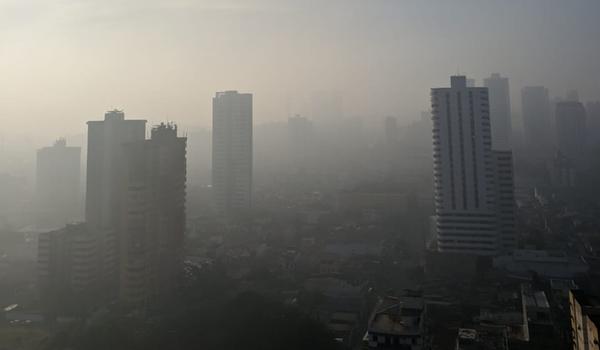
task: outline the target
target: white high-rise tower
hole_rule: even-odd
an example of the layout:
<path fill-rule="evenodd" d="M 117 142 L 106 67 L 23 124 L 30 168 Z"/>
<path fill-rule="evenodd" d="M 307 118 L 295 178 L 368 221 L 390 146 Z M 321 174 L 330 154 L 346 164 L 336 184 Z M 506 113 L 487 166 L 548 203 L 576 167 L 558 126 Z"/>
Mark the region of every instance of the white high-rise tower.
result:
<path fill-rule="evenodd" d="M 434 186 L 436 213 L 437 246 L 439 251 L 476 254 L 481 255 L 492 255 L 502 250 L 514 247 L 514 199 L 512 178 L 512 158 L 510 152 L 495 153 L 492 148 L 488 89 L 481 87 L 468 87 L 465 76 L 452 76 L 450 88 L 433 88 L 431 94 L 432 108 L 434 156 Z"/>

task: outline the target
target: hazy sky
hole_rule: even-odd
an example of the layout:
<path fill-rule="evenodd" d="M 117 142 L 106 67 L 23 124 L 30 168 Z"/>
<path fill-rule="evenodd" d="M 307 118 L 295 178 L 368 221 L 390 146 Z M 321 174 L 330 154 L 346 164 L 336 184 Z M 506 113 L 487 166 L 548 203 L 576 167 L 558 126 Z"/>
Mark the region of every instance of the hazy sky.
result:
<path fill-rule="evenodd" d="M 85 131 L 85 120 L 100 119 L 107 108 L 122 108 L 129 116 L 142 116 L 152 121 L 167 119 L 189 126 L 210 126 L 211 98 L 215 91 L 231 89 L 255 93 L 255 122 L 285 119 L 290 111 L 310 114 L 309 97 L 323 90 L 343 95 L 344 114 L 369 116 L 398 115 L 409 119 L 418 117 L 418 112 L 429 107 L 429 87 L 448 85 L 448 75 L 461 71 L 479 80 L 496 71 L 510 78 L 513 95 L 524 85 L 547 85 L 553 95 L 563 95 L 567 89 L 578 88 L 583 99 L 598 99 L 600 94 L 600 0 L 467 0 L 463 1 L 355 0 L 241 0 L 237 1 L 131 0 L 0 0 L 0 134 L 13 127 L 52 137 Z"/>

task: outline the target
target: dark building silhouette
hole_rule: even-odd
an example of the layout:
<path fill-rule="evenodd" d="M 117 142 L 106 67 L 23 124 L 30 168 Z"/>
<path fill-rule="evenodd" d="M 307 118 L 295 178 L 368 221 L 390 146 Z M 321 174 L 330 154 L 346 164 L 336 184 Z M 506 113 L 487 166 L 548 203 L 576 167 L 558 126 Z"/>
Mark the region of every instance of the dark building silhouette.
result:
<path fill-rule="evenodd" d="M 114 110 L 106 113 L 103 121 L 88 121 L 87 180 L 86 203 L 86 222 L 90 225 L 97 227 L 114 229 L 118 226 L 120 210 L 120 191 L 119 182 L 123 167 L 123 144 L 134 141 L 141 141 L 145 139 L 146 120 L 125 120 L 124 111 Z"/>
<path fill-rule="evenodd" d="M 145 137 L 145 120 L 125 120 L 123 111 L 114 110 L 106 113 L 104 121 L 88 121 L 88 132 L 87 181 L 85 224 L 69 225 L 62 229 L 46 233 L 41 235 L 38 253 L 42 299 L 52 302 L 58 296 L 66 295 L 72 297 L 72 301 L 60 299 L 64 304 L 59 308 L 63 313 L 76 308 L 80 311 L 108 302 L 117 296 L 119 277 L 119 243 L 122 232 L 121 228 L 122 212 L 122 177 L 125 169 L 124 144 L 135 141 L 143 141 Z M 53 310 L 52 304 L 46 303 L 47 310 Z M 62 281 L 60 286 L 54 285 L 55 280 Z M 58 294 L 53 286 L 63 289 Z"/>
<path fill-rule="evenodd" d="M 583 162 L 587 146 L 586 141 L 586 112 L 583 104 L 577 101 L 565 101 L 557 103 L 556 108 L 556 133 L 557 149 L 561 154 L 577 163 Z"/>
<path fill-rule="evenodd" d="M 81 151 L 80 147 L 68 147 L 65 139 L 59 139 L 50 147 L 42 148 L 37 151 L 36 182 L 36 202 L 37 222 L 38 226 L 48 228 L 57 228 L 81 218 L 81 197 L 80 193 Z"/>
<path fill-rule="evenodd" d="M 83 223 L 77 224 L 69 224 L 58 230 L 42 233 L 38 236 L 38 286 L 43 309 L 47 316 L 53 317 L 62 314 L 81 315 L 93 309 L 105 301 L 110 293 L 103 284 L 107 281 L 102 278 L 105 271 L 101 262 L 102 258 L 101 243 L 102 234 L 88 227 Z"/>
<path fill-rule="evenodd" d="M 550 103 L 547 89 L 541 86 L 536 86 L 532 87 L 526 87 L 521 90 L 522 104 L 522 113 L 524 132 L 525 145 L 528 153 L 527 157 L 537 160 L 546 160 L 552 158 L 553 140 L 552 123 L 550 115 Z"/>
<path fill-rule="evenodd" d="M 123 212 L 122 201 L 122 177 L 126 167 L 126 161 L 124 155 L 124 145 L 131 142 L 145 140 L 146 120 L 125 120 L 124 111 L 114 110 L 106 113 L 104 121 L 88 121 L 88 130 L 86 212 L 85 216 L 87 228 L 99 236 L 96 241 L 98 246 L 99 256 L 98 263 L 100 264 L 98 277 L 103 279 L 102 285 L 107 289 L 107 293 L 111 298 L 116 297 L 119 283 L 119 243 L 123 233 L 121 228 Z"/>
<path fill-rule="evenodd" d="M 600 148 L 600 101 L 595 101 L 593 102 L 587 102 L 585 107 L 587 119 L 586 124 L 588 130 L 587 135 L 588 144 L 594 149 Z"/>
<path fill-rule="evenodd" d="M 126 166 L 123 171 L 121 194 L 123 221 L 120 242 L 120 270 L 119 297 L 124 302 L 139 305 L 159 297 L 169 296 L 179 284 L 182 271 L 183 244 L 186 215 L 185 207 L 186 185 L 186 137 L 177 137 L 177 126 L 170 124 L 160 124 L 151 130 L 150 140 L 132 142 L 124 145 L 123 149 Z"/>

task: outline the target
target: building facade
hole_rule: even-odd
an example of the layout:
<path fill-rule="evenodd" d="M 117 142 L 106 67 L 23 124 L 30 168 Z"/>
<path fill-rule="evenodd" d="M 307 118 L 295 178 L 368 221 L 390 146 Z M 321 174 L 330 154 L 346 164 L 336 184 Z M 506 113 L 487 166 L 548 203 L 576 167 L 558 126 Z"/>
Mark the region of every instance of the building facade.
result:
<path fill-rule="evenodd" d="M 88 141 L 87 160 L 86 221 L 89 225 L 106 228 L 115 228 L 119 224 L 120 206 L 120 190 L 119 183 L 123 167 L 122 145 L 129 142 L 145 140 L 146 120 L 125 120 L 124 111 L 114 110 L 106 113 L 104 121 L 88 121 Z"/>
<path fill-rule="evenodd" d="M 149 140 L 133 142 L 125 145 L 123 151 L 127 165 L 122 176 L 122 206 L 123 210 L 122 233 L 120 239 L 119 278 L 119 299 L 125 303 L 140 305 L 170 295 L 179 284 L 182 271 L 183 243 L 185 230 L 186 162 L 186 137 L 177 137 L 177 126 L 170 124 L 161 124 L 151 129 L 151 136 Z"/>
<path fill-rule="evenodd" d="M 212 187 L 216 211 L 222 214 L 230 214 L 236 212 L 246 211 L 251 209 L 253 161 L 253 133 L 252 94 L 242 93 L 235 91 L 217 92 L 213 100 L 212 175 Z"/>
<path fill-rule="evenodd" d="M 112 298 L 117 296 L 119 285 L 120 256 L 119 249 L 122 233 L 121 229 L 123 212 L 122 199 L 122 181 L 126 163 L 124 155 L 124 145 L 136 141 L 141 141 L 145 140 L 146 120 L 126 120 L 123 111 L 114 110 L 106 113 L 103 121 L 88 121 L 87 178 L 87 183 L 85 216 L 87 229 L 97 236 L 96 241 L 98 253 L 101 258 L 98 262 L 100 271 L 99 275 L 104 279 L 102 285 L 108 295 Z"/>
<path fill-rule="evenodd" d="M 80 182 L 81 164 L 81 147 L 68 147 L 65 139 L 59 139 L 50 147 L 45 147 L 37 150 L 36 171 L 36 209 L 38 226 L 48 228 L 55 228 L 62 227 L 68 223 L 80 220 L 81 216 L 80 208 L 81 200 Z"/>
<path fill-rule="evenodd" d="M 511 246 L 508 232 L 505 238 L 500 227 L 506 223 L 507 232 L 509 216 L 514 220 L 514 214 L 510 215 L 507 208 L 504 214 L 499 207 L 514 205 L 508 195 L 500 195 L 505 191 L 514 193 L 512 186 L 512 158 L 509 151 L 496 153 L 492 149 L 488 88 L 481 87 L 467 87 L 465 76 L 452 76 L 450 88 L 434 88 L 431 93 L 433 129 L 434 185 L 437 245 L 438 251 L 484 255 L 494 255 L 505 248 L 505 243 Z"/>
<path fill-rule="evenodd" d="M 600 298 L 585 293 L 579 290 L 571 290 L 569 293 L 569 305 L 571 329 L 571 345 L 570 349 L 577 350 L 596 350 L 600 349 L 599 337 L 600 317 Z"/>
<path fill-rule="evenodd" d="M 552 158 L 554 145 L 553 138 L 553 122 L 550 116 L 550 103 L 548 91 L 545 87 L 539 86 L 533 86 L 531 87 L 524 87 L 521 92 L 522 106 L 522 113 L 525 145 L 530 159 L 542 161 Z"/>
<path fill-rule="evenodd" d="M 585 155 L 587 147 L 586 111 L 582 103 L 575 101 L 564 101 L 556 104 L 556 142 L 557 150 L 560 154 L 573 161 L 577 164 L 585 160 Z"/>
<path fill-rule="evenodd" d="M 515 220 L 516 214 L 514 186 L 514 172 L 512 151 L 504 151 L 492 150 L 492 157 L 494 169 L 495 208 L 497 220 L 498 239 L 498 249 L 504 251 L 510 251 L 517 248 L 516 235 L 516 224 Z"/>
<path fill-rule="evenodd" d="M 70 314 L 80 314 L 90 310 L 109 298 L 103 284 L 107 276 L 103 275 L 107 270 L 101 265 L 107 262 L 102 255 L 103 251 L 99 238 L 103 236 L 83 223 L 69 224 L 60 229 L 40 234 L 38 240 L 38 282 L 43 311 L 49 315 Z"/>
<path fill-rule="evenodd" d="M 512 149 L 511 140 L 512 134 L 511 109 L 508 78 L 502 77 L 498 73 L 494 73 L 488 78 L 484 79 L 484 86 L 488 88 L 489 94 L 490 114 L 490 118 L 492 130 L 492 148 L 499 150 L 507 150 Z"/>
<path fill-rule="evenodd" d="M 586 124 L 588 131 L 587 137 L 588 143 L 594 151 L 600 147 L 600 101 L 590 101 L 585 104 L 587 120 L 586 119 Z"/>

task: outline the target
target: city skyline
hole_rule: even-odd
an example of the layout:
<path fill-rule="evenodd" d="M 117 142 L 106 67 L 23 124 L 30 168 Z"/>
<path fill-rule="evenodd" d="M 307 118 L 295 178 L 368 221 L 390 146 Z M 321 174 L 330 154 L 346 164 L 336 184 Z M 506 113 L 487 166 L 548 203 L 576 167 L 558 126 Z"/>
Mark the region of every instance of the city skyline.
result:
<path fill-rule="evenodd" d="M 77 126 L 95 111 L 118 107 L 133 115 L 143 115 L 153 122 L 166 119 L 178 121 L 181 127 L 208 127 L 210 123 L 210 97 L 213 91 L 236 89 L 255 93 L 256 123 L 283 120 L 297 113 L 312 117 L 314 96 L 323 93 L 343 96 L 342 111 L 346 117 L 362 116 L 372 121 L 381 115 L 396 115 L 407 122 L 428 106 L 423 94 L 429 87 L 444 83 L 439 77 L 459 72 L 480 81 L 494 71 L 510 78 L 513 106 L 520 105 L 519 91 L 525 85 L 544 85 L 555 95 L 563 95 L 567 90 L 579 88 L 583 101 L 599 99 L 598 61 L 587 57 L 598 57 L 600 46 L 595 38 L 600 35 L 591 17 L 600 7 L 597 2 L 585 0 L 569 3 L 537 0 L 525 4 L 475 3 L 465 0 L 460 12 L 445 3 L 418 4 L 386 1 L 365 3 L 360 1 L 336 2 L 319 6 L 321 15 L 310 16 L 312 5 L 286 1 L 169 2 L 156 0 L 147 3 L 143 11 L 135 12 L 137 1 L 95 3 L 66 1 L 51 7 L 34 0 L 20 1 L 4 0 L 0 5 L 0 50 L 3 54 L 0 60 L 0 94 L 4 99 L 0 107 L 0 118 L 9 125 L 14 125 L 36 139 L 40 134 L 31 128 L 37 122 L 52 119 L 49 129 L 56 137 L 79 133 Z M 512 15 L 511 23 L 506 25 L 493 16 L 498 12 Z M 478 32 L 464 31 L 468 22 L 480 25 Z M 37 104 L 26 103 L 35 95 Z M 574 58 L 572 52 L 588 53 Z"/>
<path fill-rule="evenodd" d="M 600 350 L 600 0 L 425 0 L 0 0 L 0 350 L 135 350 L 139 349 L 290 350 Z"/>

